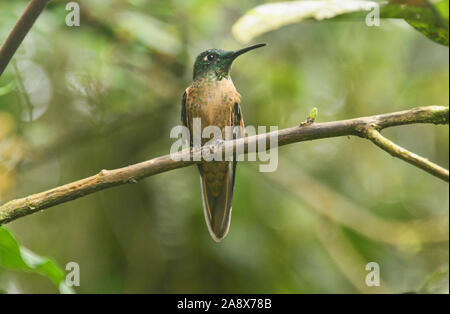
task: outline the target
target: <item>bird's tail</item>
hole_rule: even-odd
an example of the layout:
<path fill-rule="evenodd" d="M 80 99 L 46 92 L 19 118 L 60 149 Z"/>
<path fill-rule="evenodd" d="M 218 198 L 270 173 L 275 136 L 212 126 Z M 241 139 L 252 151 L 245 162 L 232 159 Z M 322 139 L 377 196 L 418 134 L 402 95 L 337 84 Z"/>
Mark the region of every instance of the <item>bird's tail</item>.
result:
<path fill-rule="evenodd" d="M 208 184 L 201 165 L 199 165 L 201 189 L 202 193 L 202 200 L 205 218 L 208 229 L 212 238 L 217 242 L 221 241 L 227 234 L 230 226 L 232 207 L 232 201 L 234 184 L 234 180 L 236 168 L 236 162 L 229 162 L 227 174 L 225 176 L 225 181 L 220 192 L 217 196 L 214 196 Z"/>

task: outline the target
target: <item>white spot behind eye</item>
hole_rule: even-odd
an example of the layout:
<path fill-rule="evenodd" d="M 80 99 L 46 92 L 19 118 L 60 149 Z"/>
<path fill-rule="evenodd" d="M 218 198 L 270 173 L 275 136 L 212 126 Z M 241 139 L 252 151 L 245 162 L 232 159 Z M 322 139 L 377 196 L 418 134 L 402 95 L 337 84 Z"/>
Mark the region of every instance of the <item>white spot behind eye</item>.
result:
<path fill-rule="evenodd" d="M 203 60 L 206 61 L 208 61 L 208 55 L 206 55 Z"/>

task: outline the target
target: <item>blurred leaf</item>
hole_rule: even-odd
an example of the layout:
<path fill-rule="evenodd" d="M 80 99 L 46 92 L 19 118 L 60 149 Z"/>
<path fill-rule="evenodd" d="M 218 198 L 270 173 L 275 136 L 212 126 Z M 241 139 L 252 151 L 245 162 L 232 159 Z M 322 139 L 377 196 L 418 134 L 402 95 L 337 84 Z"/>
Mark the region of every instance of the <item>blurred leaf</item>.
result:
<path fill-rule="evenodd" d="M 418 19 L 405 19 L 411 26 L 432 40 L 443 45 L 449 46 L 449 0 L 443 0 L 436 2 L 421 0 L 411 1 L 407 1 L 409 6 L 413 6 L 420 8 L 421 12 L 418 16 Z M 423 11 L 430 11 L 426 12 Z"/>
<path fill-rule="evenodd" d="M 181 45 L 177 37 L 173 35 L 169 26 L 154 18 L 144 14 L 130 11 L 127 11 L 120 14 L 117 21 L 117 25 L 122 36 L 129 37 L 133 39 L 137 39 L 145 45 L 151 48 L 169 55 L 175 55 L 179 52 Z"/>
<path fill-rule="evenodd" d="M 64 271 L 56 265 L 53 261 L 48 258 L 42 257 L 19 245 L 15 237 L 9 230 L 4 227 L 0 227 L 0 267 L 6 268 L 11 270 L 28 271 L 34 272 L 45 276 L 53 282 L 57 286 L 61 293 L 74 293 L 74 291 L 64 283 L 65 277 Z"/>
<path fill-rule="evenodd" d="M 342 14 L 361 11 L 368 11 L 379 5 L 372 1 L 294 1 L 292 2 L 280 2 L 261 5 L 256 7 L 249 11 L 234 24 L 232 28 L 233 35 L 240 41 L 244 43 L 249 41 L 253 38 L 266 32 L 277 29 L 288 24 L 297 23 L 309 18 L 313 18 L 317 20 L 329 19 Z"/>
<path fill-rule="evenodd" d="M 3 86 L 0 86 L 0 96 L 6 95 L 7 93 L 11 92 L 14 88 L 14 83 L 12 82 L 9 83 Z"/>
<path fill-rule="evenodd" d="M 418 290 L 419 293 L 448 293 L 449 291 L 449 272 L 448 268 L 446 269 L 437 271 L 426 278 L 424 282 Z"/>
<path fill-rule="evenodd" d="M 343 15 L 350 17 L 350 13 L 362 12 L 371 10 L 380 5 L 380 17 L 385 18 L 399 18 L 404 19 L 413 27 L 434 41 L 448 46 L 448 34 L 449 24 L 448 20 L 449 4 L 448 0 L 433 1 L 423 0 L 391 0 L 387 5 L 381 5 L 373 1 L 331 1 L 303 1 L 283 2 L 260 5 L 248 12 L 233 25 L 232 31 L 234 36 L 241 42 L 247 42 L 257 36 L 269 31 L 277 29 L 285 25 L 301 22 L 306 19 L 312 18 L 317 20 L 330 19 Z"/>
<path fill-rule="evenodd" d="M 14 125 L 14 120 L 12 116 L 9 113 L 0 111 L 0 140 L 2 139 L 13 129 Z"/>

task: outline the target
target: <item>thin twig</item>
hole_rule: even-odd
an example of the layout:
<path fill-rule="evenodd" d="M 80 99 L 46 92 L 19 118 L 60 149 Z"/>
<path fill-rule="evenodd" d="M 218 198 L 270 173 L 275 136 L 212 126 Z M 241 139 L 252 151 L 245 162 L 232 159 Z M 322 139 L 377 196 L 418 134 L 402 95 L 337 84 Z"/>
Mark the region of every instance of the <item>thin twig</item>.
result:
<path fill-rule="evenodd" d="M 374 143 L 379 147 L 387 152 L 393 156 L 401 159 L 413 165 L 422 169 L 431 174 L 448 182 L 449 180 L 449 171 L 446 169 L 435 164 L 431 162 L 427 159 L 422 157 L 399 146 L 383 136 L 380 132 L 373 128 L 368 127 L 366 131 L 367 137 Z"/>
<path fill-rule="evenodd" d="M 367 128 L 378 130 L 393 126 L 420 123 L 449 124 L 449 107 L 429 106 L 409 110 L 354 119 L 312 124 L 290 128 L 268 133 L 242 138 L 232 141 L 225 141 L 222 146 L 210 145 L 194 150 L 187 150 L 179 152 L 173 156 L 167 155 L 115 170 L 103 170 L 96 175 L 46 191 L 8 202 L 0 207 L 0 225 L 44 209 L 111 187 L 128 183 L 135 183 L 140 179 L 160 173 L 202 162 L 193 157 L 204 156 L 205 151 L 213 154 L 221 152 L 223 157 L 227 151 L 248 153 L 249 147 L 255 147 L 259 141 L 266 142 L 266 149 L 270 149 L 270 138 L 274 136 L 278 137 L 278 146 L 299 142 L 317 139 L 344 136 L 358 136 L 364 138 L 368 138 Z M 433 174 L 448 182 L 448 170 L 446 176 L 442 174 L 441 168 L 425 159 L 416 159 L 412 164 Z"/>
<path fill-rule="evenodd" d="M 1 76 L 11 59 L 40 14 L 45 8 L 49 0 L 31 0 L 25 9 L 23 13 L 6 39 L 3 44 L 0 48 L 0 76 Z"/>

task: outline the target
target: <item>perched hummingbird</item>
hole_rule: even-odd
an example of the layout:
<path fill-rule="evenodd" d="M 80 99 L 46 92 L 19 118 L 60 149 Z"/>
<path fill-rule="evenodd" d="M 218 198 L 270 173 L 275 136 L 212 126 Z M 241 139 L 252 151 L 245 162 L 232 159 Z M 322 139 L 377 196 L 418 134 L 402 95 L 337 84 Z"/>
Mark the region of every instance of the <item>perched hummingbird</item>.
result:
<path fill-rule="evenodd" d="M 243 133 L 244 125 L 240 107 L 240 95 L 236 90 L 230 76 L 231 65 L 237 57 L 253 49 L 265 46 L 265 44 L 259 44 L 235 51 L 225 51 L 217 49 L 210 49 L 199 54 L 195 61 L 193 75 L 193 83 L 185 90 L 182 101 L 181 121 L 189 129 L 192 148 L 193 128 L 193 118 L 200 118 L 202 129 L 208 126 L 217 126 L 222 130 L 222 139 L 228 139 L 225 133 L 225 126 L 238 127 L 239 132 L 233 134 L 233 138 L 239 138 Z M 207 227 L 213 239 L 218 242 L 226 236 L 229 228 L 231 217 L 233 192 L 236 168 L 236 160 L 232 161 L 218 161 L 204 162 L 198 165 L 201 187 L 203 208 Z M 203 145 L 211 139 L 202 138 L 201 144 Z"/>

